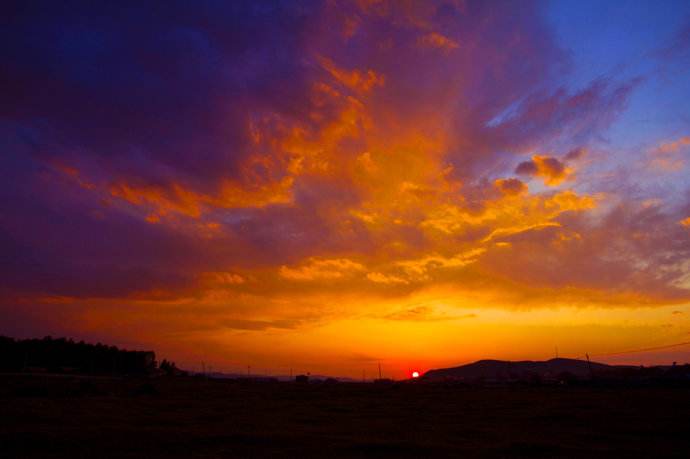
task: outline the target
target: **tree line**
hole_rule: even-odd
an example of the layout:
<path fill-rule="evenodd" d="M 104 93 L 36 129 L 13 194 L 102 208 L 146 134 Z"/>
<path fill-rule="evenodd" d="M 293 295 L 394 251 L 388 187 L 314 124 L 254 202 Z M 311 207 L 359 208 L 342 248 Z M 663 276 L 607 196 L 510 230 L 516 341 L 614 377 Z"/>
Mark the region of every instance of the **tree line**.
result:
<path fill-rule="evenodd" d="M 163 360 L 159 367 L 154 351 L 130 351 L 99 343 L 95 344 L 90 344 L 83 341 L 76 342 L 72 339 L 60 338 L 54 339 L 49 336 L 39 339 L 15 339 L 8 337 L 0 336 L 0 372 L 34 372 L 71 373 L 101 375 L 149 375 L 157 373 L 168 374 L 180 374 L 174 363 Z"/>

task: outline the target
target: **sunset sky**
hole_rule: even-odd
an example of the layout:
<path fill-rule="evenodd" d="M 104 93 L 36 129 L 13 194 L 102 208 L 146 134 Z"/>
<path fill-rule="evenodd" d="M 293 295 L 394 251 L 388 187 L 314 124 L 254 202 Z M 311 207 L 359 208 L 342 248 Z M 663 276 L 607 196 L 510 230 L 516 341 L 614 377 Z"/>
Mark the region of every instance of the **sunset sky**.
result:
<path fill-rule="evenodd" d="M 63 336 L 156 351 L 184 368 L 199 370 L 202 361 L 220 371 L 286 374 L 290 371 L 358 377 L 375 374 L 379 361 L 386 376 L 405 378 L 413 371 L 465 363 L 482 358 L 535 359 L 590 356 L 602 362 L 654 364 L 690 361 L 690 345 L 614 355 L 621 352 L 690 342 L 690 1 L 322 1 L 234 1 L 224 2 L 9 2 L 0 16 L 0 172 L 0 334 L 16 337 Z"/>

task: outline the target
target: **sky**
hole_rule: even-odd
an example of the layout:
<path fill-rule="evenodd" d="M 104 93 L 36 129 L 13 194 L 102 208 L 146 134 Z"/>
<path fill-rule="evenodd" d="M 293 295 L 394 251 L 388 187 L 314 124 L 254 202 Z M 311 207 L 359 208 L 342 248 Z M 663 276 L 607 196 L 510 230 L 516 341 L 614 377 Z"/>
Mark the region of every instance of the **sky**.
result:
<path fill-rule="evenodd" d="M 190 370 L 249 371 L 259 374 L 309 373 L 356 377 L 376 374 L 378 363 L 389 378 L 485 358 L 520 360 L 589 356 L 608 363 L 661 364 L 690 361 L 690 319 L 690 28 L 690 4 L 686 1 L 414 1 L 410 0 L 244 1 L 228 2 L 9 2 L 0 20 L 0 172 L 0 333 L 19 338 L 52 335 L 154 351 Z"/>

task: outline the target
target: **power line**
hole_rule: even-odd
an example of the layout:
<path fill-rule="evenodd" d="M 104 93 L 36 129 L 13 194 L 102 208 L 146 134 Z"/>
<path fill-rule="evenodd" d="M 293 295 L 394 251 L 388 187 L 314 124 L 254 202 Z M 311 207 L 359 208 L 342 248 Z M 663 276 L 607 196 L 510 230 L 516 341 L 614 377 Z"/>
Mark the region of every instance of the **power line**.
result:
<path fill-rule="evenodd" d="M 684 342 L 666 345 L 646 348 L 616 352 L 601 354 L 596 354 L 596 356 L 605 356 L 620 355 L 634 353 L 646 352 L 651 351 L 660 350 L 690 345 L 690 341 Z"/>
<path fill-rule="evenodd" d="M 621 351 L 605 353 L 593 354 L 590 356 L 595 357 L 601 357 L 621 355 L 638 353 L 654 351 L 667 349 L 689 345 L 690 345 L 690 341 L 685 341 L 687 342 L 683 342 L 665 345 L 652 347 Z M 579 359 L 585 356 L 580 356 L 576 358 Z"/>

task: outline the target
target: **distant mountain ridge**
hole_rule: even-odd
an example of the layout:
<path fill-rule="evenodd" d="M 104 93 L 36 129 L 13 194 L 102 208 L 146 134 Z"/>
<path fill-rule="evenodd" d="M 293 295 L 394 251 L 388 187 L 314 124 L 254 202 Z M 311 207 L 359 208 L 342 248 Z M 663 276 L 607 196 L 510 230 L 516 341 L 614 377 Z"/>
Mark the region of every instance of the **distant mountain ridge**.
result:
<path fill-rule="evenodd" d="M 580 379 L 588 379 L 592 373 L 601 373 L 627 367 L 621 366 L 615 366 L 582 360 L 562 358 L 556 358 L 545 361 L 517 361 L 483 360 L 465 365 L 455 367 L 429 370 L 422 376 L 422 380 L 433 381 L 453 380 L 464 381 L 474 381 L 482 379 L 511 380 L 524 380 L 532 378 L 558 378 L 568 374 Z"/>

